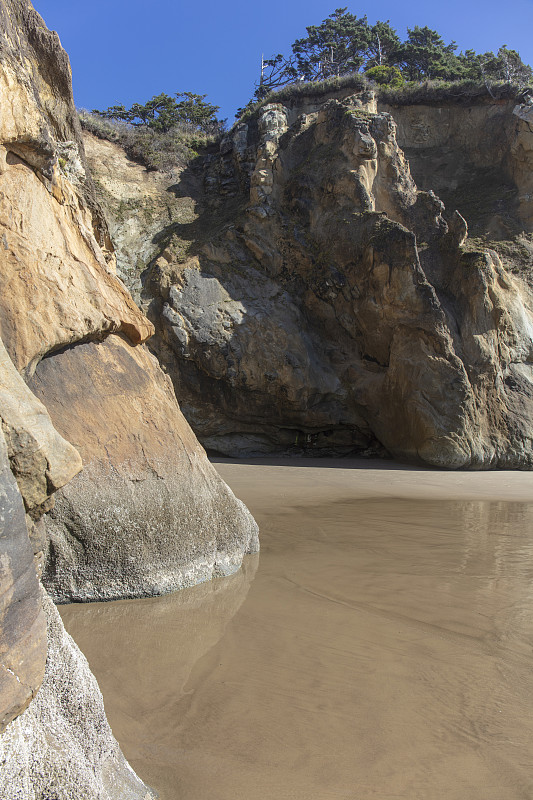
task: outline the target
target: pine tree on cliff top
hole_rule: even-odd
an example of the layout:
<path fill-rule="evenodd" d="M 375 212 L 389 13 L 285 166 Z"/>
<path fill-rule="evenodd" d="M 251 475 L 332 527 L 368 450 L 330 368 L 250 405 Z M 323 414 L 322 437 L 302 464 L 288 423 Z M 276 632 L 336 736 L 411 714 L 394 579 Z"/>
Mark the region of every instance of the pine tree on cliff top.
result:
<path fill-rule="evenodd" d="M 415 26 L 407 31 L 407 38 L 403 43 L 388 21 L 370 25 L 366 16 L 359 18 L 348 12 L 346 8 L 338 8 L 318 26 L 307 26 L 307 36 L 296 40 L 292 46 L 292 54 L 286 57 L 281 54 L 263 61 L 260 81 L 255 93 L 256 99 L 261 99 L 272 90 L 299 81 L 316 81 L 360 72 L 369 73 L 370 78 L 383 82 L 383 76 L 392 75 L 396 86 L 402 81 L 422 82 L 431 79 L 450 81 L 465 80 L 487 82 L 530 83 L 533 79 L 532 69 L 523 63 L 517 51 L 502 46 L 497 53 L 476 54 L 472 49 L 458 55 L 456 42 L 446 44 L 438 32 L 426 27 Z M 401 77 L 397 78 L 399 73 L 391 68 L 399 69 Z"/>

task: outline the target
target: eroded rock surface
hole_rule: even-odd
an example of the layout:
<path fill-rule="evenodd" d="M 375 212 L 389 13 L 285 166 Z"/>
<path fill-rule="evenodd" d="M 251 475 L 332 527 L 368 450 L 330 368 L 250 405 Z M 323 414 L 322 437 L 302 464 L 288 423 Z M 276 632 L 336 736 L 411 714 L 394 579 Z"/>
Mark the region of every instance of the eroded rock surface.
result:
<path fill-rule="evenodd" d="M 440 101 L 436 99 L 411 105 L 400 102 L 393 106 L 385 105 L 384 109 L 392 114 L 397 124 L 397 141 L 408 157 L 412 172 L 420 188 L 434 190 L 450 208 L 456 208 L 468 221 L 472 234 L 500 242 L 533 231 L 533 94 L 525 91 L 521 96 L 493 100 L 488 93 L 467 100 L 459 94 Z"/>
<path fill-rule="evenodd" d="M 56 495 L 55 507 L 46 520 L 49 542 L 43 581 L 56 601 L 107 599 L 129 596 L 160 594 L 235 571 L 240 565 L 244 553 L 258 550 L 257 527 L 250 514 L 218 476 L 178 408 L 170 380 L 161 371 L 154 357 L 144 348 L 131 346 L 125 339 L 113 335 L 102 342 L 81 344 L 41 361 L 28 385 L 47 407 L 58 430 L 79 448 L 84 464 L 83 472 Z"/>
<path fill-rule="evenodd" d="M 21 800 L 34 800 L 38 798 L 57 798 L 63 800 L 154 800 L 154 795 L 135 774 L 122 754 L 106 719 L 102 696 L 85 658 L 64 628 L 58 613 L 50 599 L 43 591 L 42 604 L 46 614 L 48 635 L 48 655 L 43 685 L 28 709 L 12 723 L 0 737 L 0 797 Z"/>
<path fill-rule="evenodd" d="M 75 448 L 61 437 L 55 429 L 45 408 L 32 393 L 16 370 L 0 339 L 0 652 L 0 730 L 24 709 L 36 693 L 42 681 L 46 656 L 46 628 L 41 610 L 40 593 L 37 575 L 42 565 L 44 541 L 39 517 L 53 505 L 53 492 L 66 483 L 81 470 L 81 459 Z"/>
<path fill-rule="evenodd" d="M 139 311 L 122 284 L 113 273 L 114 266 L 107 229 L 96 204 L 92 183 L 86 171 L 84 151 L 76 112 L 72 98 L 70 67 L 56 33 L 48 31 L 42 20 L 26 0 L 5 0 L 0 9 L 4 37 L 1 44 L 0 94 L 3 111 L 0 122 L 0 233 L 2 260 L 0 302 L 0 328 L 2 338 L 17 369 L 31 373 L 38 360 L 53 349 L 90 337 L 102 336 L 111 331 L 122 331 L 136 344 L 152 334 L 152 326 Z"/>
<path fill-rule="evenodd" d="M 41 685 L 46 657 L 46 627 L 41 609 L 40 592 L 35 568 L 33 551 L 30 545 L 22 500 L 10 468 L 4 437 L 0 430 L 0 731 L 4 730 L 5 725 L 24 710 Z"/>
<path fill-rule="evenodd" d="M 395 122 L 388 113 L 376 113 L 365 97 L 326 102 L 316 113 L 289 116 L 281 107 L 264 107 L 255 123 L 239 126 L 213 163 L 208 174 L 220 192 L 231 161 L 241 193 L 249 187 L 248 202 L 234 221 L 180 271 L 159 259 L 154 266 L 155 282 L 173 269 L 176 278 L 151 309 L 166 353 L 176 354 L 175 373 L 192 423 L 204 437 L 205 415 L 196 398 L 214 397 L 236 426 L 262 419 L 248 443 L 249 449 L 270 450 L 306 443 L 317 451 L 367 451 L 382 446 L 400 458 L 420 459 L 439 466 L 529 465 L 532 373 L 531 299 L 527 290 L 504 272 L 496 254 L 462 253 L 467 227 L 460 216 L 449 215 L 433 192 L 418 192 L 397 142 Z M 227 420 L 203 440 L 214 449 L 229 452 Z M 209 312 L 192 317 L 190 297 L 198 296 L 209 283 Z M 227 291 L 233 300 L 240 300 L 244 307 L 236 318 L 228 315 Z M 261 331 L 255 322 L 260 305 L 268 322 Z M 239 280 L 247 282 L 248 292 L 234 290 Z M 221 284 L 217 297 L 212 285 Z"/>
<path fill-rule="evenodd" d="M 71 89 L 70 66 L 56 33 L 50 32 L 27 0 L 0 0 L 0 280 L 0 729 L 9 722 L 0 737 L 0 795 L 7 798 L 60 800 L 147 800 L 153 796 L 126 763 L 106 721 L 100 693 L 83 657 L 71 642 L 47 597 L 48 655 L 43 686 L 39 692 L 46 657 L 45 630 L 37 576 L 43 569 L 52 592 L 60 599 L 110 597 L 157 593 L 237 570 L 245 551 L 257 548 L 257 527 L 247 511 L 215 473 L 180 413 L 171 383 L 142 344 L 154 330 L 116 274 L 111 242 L 88 171 Z M 57 491 L 58 503 L 47 535 L 45 520 Z M 24 381 L 34 381 L 44 402 L 34 396 Z"/>
<path fill-rule="evenodd" d="M 184 421 L 167 379 L 147 353 L 130 349 L 150 336 L 154 328 L 135 303 L 116 273 L 111 244 L 85 164 L 85 155 L 71 93 L 68 61 L 55 34 L 49 32 L 29 5 L 12 2 L 4 10 L 8 40 L 4 47 L 2 86 L 17 102 L 7 103 L 0 130 L 3 164 L 0 174 L 0 238 L 3 243 L 0 302 L 0 329 L 7 349 L 17 368 L 30 383 L 37 368 L 49 378 L 46 387 L 40 385 L 43 404 L 51 409 L 59 389 L 80 417 L 61 413 L 54 422 L 81 454 L 86 470 L 68 489 L 68 505 L 63 495 L 48 529 L 69 525 L 68 591 L 61 575 L 66 574 L 57 550 L 48 550 L 54 561 L 46 566 L 47 584 L 56 597 L 94 598 L 162 592 L 237 568 L 244 552 L 257 547 L 257 533 L 251 518 L 213 471 Z M 41 493 L 62 485 L 47 469 Z M 19 41 L 13 21 L 23 20 L 27 36 Z M 111 474 L 119 477 L 95 492 L 99 480 Z M 118 346 L 105 341 L 112 333 L 126 337 Z M 84 552 L 85 538 L 91 541 L 91 558 Z M 46 453 L 38 448 L 35 457 L 45 462 Z M 154 433 L 148 447 L 146 433 L 153 425 Z M 158 471 L 150 465 L 156 461 L 167 466 Z M 117 508 L 127 508 L 120 523 Z M 124 376 L 131 366 L 136 380 Z M 92 446 L 98 440 L 100 451 L 97 457 Z M 98 460 L 104 465 L 100 474 L 95 465 Z M 52 587 L 53 575 L 62 585 Z M 91 410 L 83 401 L 92 397 Z M 94 381 L 86 387 L 88 373 Z M 137 443 L 145 442 L 145 454 Z"/>
<path fill-rule="evenodd" d="M 273 452 L 388 453 L 447 467 L 531 466 L 532 454 L 528 430 L 532 417 L 532 300 L 527 285 L 507 274 L 496 251 L 476 249 L 468 240 L 468 221 L 452 207 L 448 212 L 429 184 L 420 192 L 396 137 L 397 126 L 390 113 L 378 111 L 370 93 L 340 98 L 269 105 L 231 131 L 207 160 L 203 177 L 191 169 L 188 182 L 196 178 L 196 221 L 161 226 L 160 252 L 144 274 L 142 304 L 158 330 L 150 345 L 169 370 L 182 402 L 182 409 L 203 443 L 213 451 L 229 455 Z M 502 164 L 511 158 L 513 131 L 525 121 L 495 103 L 486 135 L 499 145 Z M 475 112 L 468 127 L 454 135 L 467 141 L 478 120 Z M 451 135 L 451 121 L 438 135 Z M 506 129 L 501 133 L 500 116 L 505 112 Z M 522 139 L 522 151 L 533 151 Z M 513 220 L 521 219 L 513 205 Z"/>
<path fill-rule="evenodd" d="M 31 392 L 11 361 L 0 339 L 0 419 L 6 440 L 11 469 L 16 478 L 27 510 L 39 516 L 51 506 L 50 495 L 70 481 L 82 468 L 81 458 L 77 450 L 57 433 L 46 409 Z"/>
<path fill-rule="evenodd" d="M 176 167 L 170 174 L 146 169 L 128 158 L 122 148 L 85 132 L 83 138 L 88 164 L 95 181 L 97 195 L 106 208 L 106 216 L 116 255 L 117 273 L 123 281 L 136 301 L 140 303 L 142 285 L 140 274 L 146 265 L 159 251 L 158 241 L 161 235 L 161 227 L 174 222 L 185 224 L 194 220 L 194 200 L 180 184 L 181 169 Z"/>

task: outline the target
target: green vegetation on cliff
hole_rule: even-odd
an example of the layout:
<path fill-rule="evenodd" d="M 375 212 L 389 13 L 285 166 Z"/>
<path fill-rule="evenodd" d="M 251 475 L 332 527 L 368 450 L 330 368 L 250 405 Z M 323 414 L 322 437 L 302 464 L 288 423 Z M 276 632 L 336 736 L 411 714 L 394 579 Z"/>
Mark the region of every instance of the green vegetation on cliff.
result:
<path fill-rule="evenodd" d="M 530 66 L 524 64 L 518 52 L 503 44 L 497 52 L 476 53 L 472 48 L 458 54 L 456 42 L 446 44 L 438 32 L 427 27 L 416 26 L 407 29 L 407 38 L 403 42 L 388 21 L 370 25 L 366 16 L 360 18 L 340 7 L 319 25 L 306 27 L 307 36 L 296 40 L 292 45 L 292 53 L 288 56 L 279 54 L 263 62 L 260 79 L 256 87 L 253 100 L 243 109 L 239 109 L 237 116 L 241 116 L 255 102 L 262 100 L 274 91 L 287 87 L 364 75 L 374 83 L 384 88 L 398 90 L 404 85 L 412 87 L 428 81 L 466 82 L 485 87 L 490 94 L 498 84 L 525 86 L 533 82 L 533 72 Z"/>
<path fill-rule="evenodd" d="M 177 122 L 166 130 L 149 125 L 135 125 L 131 122 L 80 109 L 79 116 L 82 127 L 89 132 L 101 139 L 112 141 L 122 146 L 130 158 L 144 165 L 148 168 L 168 172 L 177 166 L 184 166 L 197 157 L 199 152 L 218 138 L 222 129 L 221 123 L 214 125 L 210 128 L 201 128 L 188 121 Z"/>
<path fill-rule="evenodd" d="M 238 121 L 246 121 L 264 106 L 271 103 L 296 101 L 300 98 L 317 98 L 346 91 L 361 92 L 372 90 L 377 94 L 379 101 L 395 106 L 429 104 L 436 103 L 462 105 L 481 100 L 515 100 L 519 101 L 524 87 L 520 84 L 509 84 L 505 82 L 494 83 L 489 87 L 482 82 L 468 80 L 458 81 L 428 80 L 421 82 L 392 82 L 381 85 L 370 79 L 368 75 L 360 73 L 354 73 L 339 77 L 332 77 L 322 81 L 292 83 L 276 91 L 271 91 L 260 100 L 251 100 L 244 109 L 239 110 Z"/>
<path fill-rule="evenodd" d="M 95 109 L 91 113 L 102 118 L 116 120 L 128 123 L 134 127 L 145 127 L 161 133 L 169 132 L 175 126 L 185 124 L 205 133 L 211 133 L 219 129 L 224 124 L 215 117 L 220 108 L 204 101 L 207 95 L 200 95 L 189 92 L 176 93 L 175 97 L 184 99 L 178 101 L 164 93 L 154 96 L 144 104 L 135 103 L 127 110 L 123 104 L 109 107 L 103 111 Z"/>
<path fill-rule="evenodd" d="M 82 128 L 97 136 L 120 144 L 132 159 L 140 162 L 150 169 L 168 171 L 175 167 L 188 163 L 198 155 L 198 151 L 214 141 L 224 129 L 225 121 L 216 118 L 219 107 L 206 102 L 206 96 L 188 92 L 182 92 L 175 95 L 176 99 L 164 93 L 154 96 L 144 104 L 135 103 L 128 109 L 122 104 L 109 107 L 105 110 L 79 111 Z"/>

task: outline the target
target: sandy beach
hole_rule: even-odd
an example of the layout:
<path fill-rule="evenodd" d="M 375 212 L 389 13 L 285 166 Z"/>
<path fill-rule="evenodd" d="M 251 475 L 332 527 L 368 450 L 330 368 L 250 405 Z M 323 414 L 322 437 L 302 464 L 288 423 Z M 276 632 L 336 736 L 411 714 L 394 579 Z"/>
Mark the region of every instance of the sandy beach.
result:
<path fill-rule="evenodd" d="M 522 472 L 446 472 L 375 461 L 320 460 L 274 461 L 264 459 L 245 462 L 215 460 L 216 468 L 254 514 L 260 526 L 262 550 L 235 575 L 160 598 L 60 607 L 65 624 L 85 653 L 100 684 L 111 726 L 133 768 L 167 800 L 338 800 L 503 800 L 533 797 L 533 650 L 533 474 Z"/>

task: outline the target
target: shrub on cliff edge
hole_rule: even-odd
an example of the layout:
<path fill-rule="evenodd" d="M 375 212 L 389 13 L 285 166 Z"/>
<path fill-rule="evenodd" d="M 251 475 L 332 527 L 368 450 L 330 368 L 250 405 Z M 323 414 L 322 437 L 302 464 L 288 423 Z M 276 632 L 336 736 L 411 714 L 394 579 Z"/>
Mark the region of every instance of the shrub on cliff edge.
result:
<path fill-rule="evenodd" d="M 81 109 L 79 115 L 82 128 L 101 139 L 115 142 L 120 145 L 131 159 L 141 163 L 149 169 L 155 169 L 169 173 L 174 167 L 182 167 L 194 160 L 201 150 L 218 139 L 222 130 L 219 124 L 213 125 L 211 129 L 200 129 L 191 122 L 177 122 L 166 130 L 161 130 L 148 126 L 135 126 L 128 122 L 103 116 Z"/>

